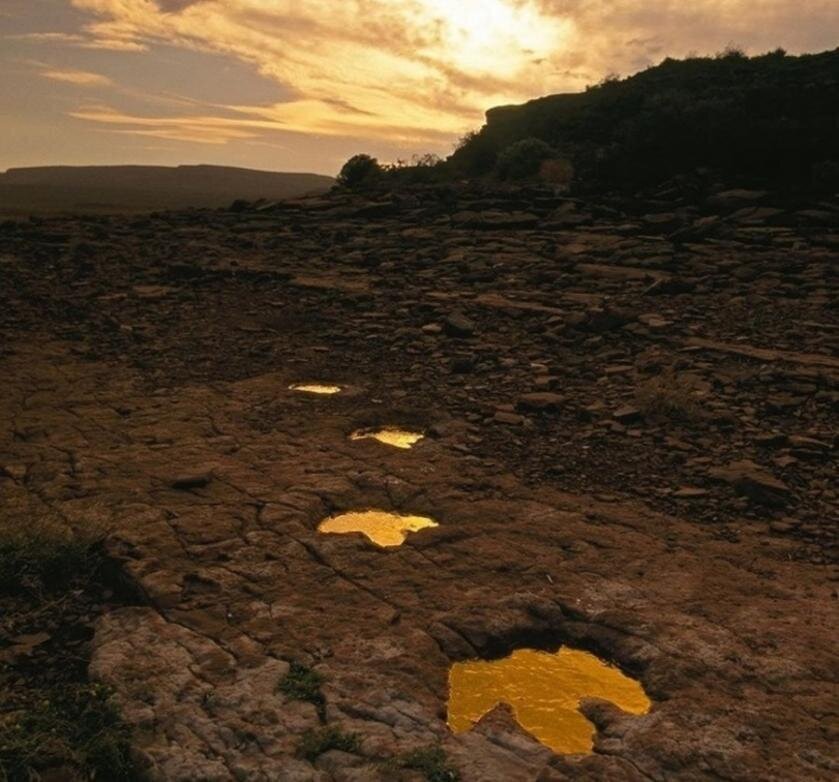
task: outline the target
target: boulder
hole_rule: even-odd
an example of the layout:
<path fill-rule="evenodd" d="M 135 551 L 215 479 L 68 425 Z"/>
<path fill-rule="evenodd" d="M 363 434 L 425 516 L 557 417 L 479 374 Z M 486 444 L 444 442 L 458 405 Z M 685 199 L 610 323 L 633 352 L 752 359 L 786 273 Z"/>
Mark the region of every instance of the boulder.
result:
<path fill-rule="evenodd" d="M 553 392 L 534 392 L 521 395 L 517 402 L 517 408 L 521 410 L 544 412 L 553 412 L 561 409 L 566 402 L 566 397 Z"/>
<path fill-rule="evenodd" d="M 773 505 L 785 505 L 794 495 L 789 487 L 757 464 L 749 460 L 737 460 L 720 467 L 708 469 L 709 476 L 733 486 L 737 492 L 760 504 Z"/>

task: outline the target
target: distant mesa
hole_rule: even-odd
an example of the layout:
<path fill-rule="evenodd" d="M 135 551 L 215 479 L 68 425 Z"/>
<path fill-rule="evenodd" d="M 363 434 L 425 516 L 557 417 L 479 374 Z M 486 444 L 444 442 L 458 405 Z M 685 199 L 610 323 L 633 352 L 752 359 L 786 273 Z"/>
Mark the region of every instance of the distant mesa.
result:
<path fill-rule="evenodd" d="M 151 166 L 58 166 L 11 169 L 0 175 L 0 215 L 19 215 L 57 213 L 107 213 L 140 212 L 168 209 L 227 207 L 235 200 L 279 200 L 328 191 L 335 181 L 332 177 L 307 173 L 286 173 L 207 165 L 173 167 Z"/>

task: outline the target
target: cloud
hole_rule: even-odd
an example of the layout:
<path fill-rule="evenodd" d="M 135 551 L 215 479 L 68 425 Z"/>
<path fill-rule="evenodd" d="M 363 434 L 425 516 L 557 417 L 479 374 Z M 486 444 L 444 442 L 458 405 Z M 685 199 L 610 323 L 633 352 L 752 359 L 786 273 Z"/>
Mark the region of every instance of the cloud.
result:
<path fill-rule="evenodd" d="M 793 51 L 829 48 L 839 37 L 839 4 L 834 0 L 805 0 L 806 8 L 791 0 L 447 0 L 157 0 L 69 0 L 89 21 L 72 44 L 122 51 L 141 51 L 160 43 L 228 56 L 248 65 L 294 94 L 292 100 L 265 106 L 234 106 L 238 119 L 211 117 L 134 117 L 111 113 L 81 111 L 75 116 L 110 126 L 123 122 L 118 131 L 215 143 L 279 131 L 375 139 L 442 150 L 458 135 L 480 124 L 486 108 L 555 92 L 577 91 L 613 72 L 628 74 L 671 55 L 682 56 L 694 51 L 712 54 L 733 43 L 760 52 L 782 45 Z"/>
<path fill-rule="evenodd" d="M 600 75 L 616 71 L 626 75 L 669 56 L 680 57 L 693 53 L 714 54 L 731 45 L 741 47 L 753 54 L 769 51 L 780 46 L 794 52 L 815 51 L 835 47 L 839 41 L 839 4 L 834 0 L 693 0 L 646 0 L 538 0 L 541 12 L 553 17 L 573 19 L 577 34 L 574 44 L 567 51 L 554 53 L 557 64 L 569 63 Z"/>
<path fill-rule="evenodd" d="M 89 49 L 95 49 L 122 52 L 148 52 L 148 46 L 132 40 L 102 37 L 93 37 L 74 33 L 54 32 L 38 32 L 1 36 L 6 40 L 13 40 L 36 43 L 63 44 Z"/>
<path fill-rule="evenodd" d="M 192 5 L 195 5 L 204 0 L 157 0 L 157 5 L 165 12 L 176 13 L 181 11 Z"/>
<path fill-rule="evenodd" d="M 41 76 L 51 80 L 68 83 L 80 86 L 91 87 L 112 85 L 112 80 L 103 75 L 91 72 L 71 69 L 48 69 L 40 72 Z"/>
<path fill-rule="evenodd" d="M 438 145 L 448 143 L 449 135 L 444 131 L 421 127 L 409 128 L 378 117 L 366 117 L 366 124 L 352 113 L 348 115 L 344 106 L 315 105 L 310 101 L 302 100 L 287 104 L 264 107 L 207 107 L 226 112 L 225 116 L 214 114 L 143 115 L 121 111 L 113 107 L 99 104 L 80 108 L 69 113 L 73 118 L 110 126 L 113 132 L 158 137 L 204 144 L 220 144 L 243 139 L 256 139 L 267 134 L 288 133 L 315 133 L 321 136 L 370 138 L 387 137 L 407 144 L 424 145 Z"/>
<path fill-rule="evenodd" d="M 256 138 L 261 130 L 272 130 L 271 123 L 257 120 L 241 120 L 212 116 L 178 116 L 174 117 L 156 116 L 149 117 L 125 113 L 111 107 L 102 105 L 96 105 L 81 108 L 70 113 L 72 117 L 115 127 L 111 128 L 112 132 L 161 138 L 205 144 L 223 144 L 233 140 Z"/>
<path fill-rule="evenodd" d="M 547 89 L 551 71 L 546 58 L 569 34 L 572 23 L 542 15 L 534 2 L 514 4 L 505 0 L 406 0 L 397 3 L 387 0 L 309 0 L 305 4 L 288 0 L 228 0 L 224 2 L 154 3 L 144 0 L 74 0 L 75 7 L 95 15 L 85 31 L 94 41 L 121 41 L 141 47 L 160 42 L 229 55 L 252 65 L 258 72 L 298 93 L 299 100 L 252 109 L 276 125 L 295 131 L 352 136 L 372 135 L 398 143 L 429 139 L 439 146 L 478 123 L 486 107 L 523 98 Z"/>
<path fill-rule="evenodd" d="M 82 35 L 62 32 L 34 32 L 32 33 L 14 34 L 2 36 L 6 40 L 12 40 L 25 41 L 39 43 L 82 43 L 89 40 Z"/>
<path fill-rule="evenodd" d="M 84 48 L 105 50 L 119 52 L 132 52 L 141 53 L 149 51 L 146 45 L 134 41 L 117 38 L 108 38 L 98 37 L 94 39 L 86 39 L 78 44 Z"/>

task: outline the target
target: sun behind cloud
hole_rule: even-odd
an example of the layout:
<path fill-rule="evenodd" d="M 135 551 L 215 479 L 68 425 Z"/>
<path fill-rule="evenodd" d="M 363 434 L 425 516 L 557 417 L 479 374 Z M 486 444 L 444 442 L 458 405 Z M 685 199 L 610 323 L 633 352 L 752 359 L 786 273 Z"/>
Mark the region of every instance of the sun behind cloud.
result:
<path fill-rule="evenodd" d="M 235 124 L 274 123 L 279 130 L 346 136 L 375 136 L 399 143 L 429 143 L 438 147 L 442 134 L 449 138 L 474 126 L 488 106 L 519 99 L 547 86 L 543 63 L 567 39 L 574 25 L 569 21 L 542 14 L 535 3 L 512 0 L 406 0 L 396 3 L 383 0 L 313 0 L 303 3 L 280 0 L 236 0 L 156 4 L 146 0 L 73 0 L 74 6 L 96 15 L 87 29 L 93 40 L 142 47 L 165 43 L 228 54 L 253 65 L 262 74 L 295 91 L 301 97 L 269 105 L 230 107 L 247 114 Z"/>
<path fill-rule="evenodd" d="M 573 31 L 573 21 L 542 14 L 535 5 L 495 0 L 460 0 L 456 3 L 449 0 L 420 0 L 422 12 L 420 22 L 426 26 L 438 23 L 443 31 L 439 45 L 430 51 L 432 55 L 460 69 L 473 73 L 492 74 L 502 79 L 547 57 L 558 50 Z"/>

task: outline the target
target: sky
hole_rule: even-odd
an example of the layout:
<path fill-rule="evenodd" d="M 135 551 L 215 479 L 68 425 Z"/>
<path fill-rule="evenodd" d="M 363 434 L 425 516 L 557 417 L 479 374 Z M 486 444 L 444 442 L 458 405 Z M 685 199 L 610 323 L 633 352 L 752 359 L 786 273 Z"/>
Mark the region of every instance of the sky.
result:
<path fill-rule="evenodd" d="M 351 154 L 367 152 L 386 162 L 425 153 L 448 154 L 462 135 L 481 126 L 486 109 L 554 93 L 580 91 L 609 75 L 629 75 L 669 56 L 716 53 L 734 45 L 753 55 L 781 47 L 794 54 L 839 47 L 839 0 L 0 0 L 0 171 L 16 166 L 110 164 L 174 165 L 199 163 L 334 174 Z"/>

